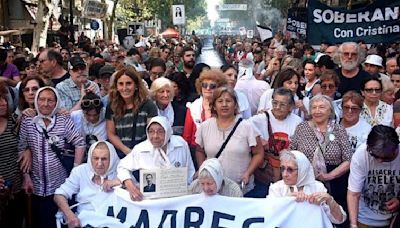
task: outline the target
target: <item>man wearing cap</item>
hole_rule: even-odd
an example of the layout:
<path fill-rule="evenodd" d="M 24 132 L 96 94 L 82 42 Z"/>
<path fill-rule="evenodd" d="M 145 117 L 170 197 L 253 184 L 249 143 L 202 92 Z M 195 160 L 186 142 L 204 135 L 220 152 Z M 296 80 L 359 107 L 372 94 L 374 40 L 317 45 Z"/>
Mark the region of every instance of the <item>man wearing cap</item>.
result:
<path fill-rule="evenodd" d="M 101 88 L 101 96 L 103 97 L 107 95 L 108 95 L 109 91 L 110 83 L 110 79 L 112 75 L 115 71 L 115 69 L 113 66 L 109 65 L 104 65 L 106 66 L 101 67 L 99 71 L 99 75 L 98 82 L 100 84 Z"/>
<path fill-rule="evenodd" d="M 380 71 L 383 67 L 382 63 L 383 61 L 382 57 L 378 55 L 372 54 L 373 55 L 368 55 L 363 65 L 364 70 L 370 74 L 371 75 L 375 75 L 379 77 L 381 79 L 386 78 L 384 79 L 390 80 L 390 78 L 386 75 L 382 73 L 380 73 Z"/>
<path fill-rule="evenodd" d="M 70 58 L 69 67 L 70 78 L 65 80 L 57 85 L 56 88 L 59 93 L 61 102 L 61 107 L 71 112 L 80 109 L 81 103 L 83 96 L 88 92 L 93 92 L 100 96 L 100 90 L 98 86 L 95 82 L 88 80 L 88 69 L 85 61 L 79 56 L 75 56 Z"/>
<path fill-rule="evenodd" d="M 67 79 L 70 78 L 70 74 L 63 67 L 63 59 L 62 55 L 58 52 L 52 49 L 47 49 L 40 53 L 38 60 L 40 64 L 40 69 L 45 75 L 51 79 L 52 85 L 54 88 L 58 84 Z"/>
<path fill-rule="evenodd" d="M 142 61 L 145 62 L 149 59 L 149 56 L 147 52 L 146 51 L 146 45 L 145 41 L 139 41 L 139 42 L 135 44 L 135 46 L 138 50 L 142 58 Z"/>

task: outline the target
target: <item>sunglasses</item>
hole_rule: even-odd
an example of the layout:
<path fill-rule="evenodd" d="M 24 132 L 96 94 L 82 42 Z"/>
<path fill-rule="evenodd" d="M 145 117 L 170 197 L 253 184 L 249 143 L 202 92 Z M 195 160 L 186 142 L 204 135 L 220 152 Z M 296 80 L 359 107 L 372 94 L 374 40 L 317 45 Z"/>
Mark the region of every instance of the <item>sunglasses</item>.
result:
<path fill-rule="evenodd" d="M 290 167 L 281 166 L 280 169 L 281 173 L 283 173 L 286 169 L 286 171 L 288 174 L 292 174 L 296 171 L 298 170 L 298 169 Z"/>
<path fill-rule="evenodd" d="M 213 90 L 213 89 L 217 88 L 217 84 L 213 83 L 203 83 L 201 84 L 202 88 L 207 89 Z"/>
<path fill-rule="evenodd" d="M 82 99 L 81 106 L 86 108 L 91 106 L 92 105 L 96 107 L 99 107 L 101 103 L 101 100 L 99 99 L 94 99 L 92 100 L 88 99 L 84 99 L 83 101 Z"/>
<path fill-rule="evenodd" d="M 281 102 L 274 100 L 272 100 L 272 106 L 275 108 L 281 107 L 284 108 L 288 107 L 290 105 L 287 103 Z"/>
<path fill-rule="evenodd" d="M 368 93 L 381 93 L 382 91 L 382 89 L 378 88 L 380 89 L 376 88 L 367 88 L 363 90 Z"/>
<path fill-rule="evenodd" d="M 352 106 L 354 107 L 348 106 L 343 106 L 342 109 L 343 107 L 343 111 L 348 112 L 358 112 L 362 109 L 360 107 Z"/>
<path fill-rule="evenodd" d="M 28 92 L 32 91 L 33 92 L 37 92 L 39 89 L 39 87 L 26 87 L 21 90 L 24 92 Z"/>

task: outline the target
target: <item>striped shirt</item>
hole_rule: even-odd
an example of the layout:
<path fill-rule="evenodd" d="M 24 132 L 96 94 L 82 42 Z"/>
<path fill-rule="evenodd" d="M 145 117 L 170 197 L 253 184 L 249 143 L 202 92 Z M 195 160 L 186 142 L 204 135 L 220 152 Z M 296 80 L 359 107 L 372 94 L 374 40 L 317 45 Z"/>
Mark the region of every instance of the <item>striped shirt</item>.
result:
<path fill-rule="evenodd" d="M 72 109 L 79 101 L 81 97 L 81 88 L 77 87 L 73 80 L 69 78 L 56 85 L 56 88 L 59 94 L 60 99 L 61 103 L 61 107 L 64 108 L 68 110 Z M 85 89 L 93 84 L 97 85 L 96 86 L 96 90 L 93 92 L 97 95 L 100 96 L 100 90 L 98 86 L 95 82 L 88 80 L 85 85 Z"/>
<path fill-rule="evenodd" d="M 106 114 L 106 120 L 113 120 L 116 128 L 116 133 L 121 140 L 124 145 L 132 149 L 135 145 L 132 144 L 132 139 L 134 135 L 136 143 L 137 144 L 147 139 L 146 128 L 148 120 L 153 117 L 158 115 L 158 110 L 154 103 L 150 100 L 146 99 L 143 104 L 138 111 L 138 115 L 136 123 L 136 128 L 135 132 L 132 132 L 134 118 L 134 114 L 132 110 L 127 110 L 125 114 L 122 118 L 117 119 L 114 115 L 109 104 L 107 107 Z"/>
<path fill-rule="evenodd" d="M 5 131 L 0 134 L 0 143 L 1 147 L 0 152 L 0 175 L 13 186 L 13 190 L 16 192 L 21 189 L 21 174 L 19 170 L 18 163 L 17 164 L 18 157 L 17 142 L 18 144 L 17 136 L 14 131 L 15 127 L 15 124 L 11 116 L 7 119 L 7 125 Z"/>
<path fill-rule="evenodd" d="M 22 151 L 28 148 L 31 150 L 32 156 L 32 172 L 31 176 L 34 188 L 34 194 L 41 196 L 48 196 L 54 194 L 54 191 L 64 182 L 67 177 L 67 173 L 56 154 L 51 148 L 44 134 L 42 129 L 32 122 L 33 118 L 31 117 L 27 117 L 22 120 L 18 144 L 18 151 Z M 68 115 L 60 114 L 56 114 L 55 117 L 54 125 L 47 130 L 50 140 L 55 141 L 58 148 L 65 148 L 66 142 L 70 143 L 77 148 L 85 147 L 84 139 L 76 129 L 72 121 Z"/>

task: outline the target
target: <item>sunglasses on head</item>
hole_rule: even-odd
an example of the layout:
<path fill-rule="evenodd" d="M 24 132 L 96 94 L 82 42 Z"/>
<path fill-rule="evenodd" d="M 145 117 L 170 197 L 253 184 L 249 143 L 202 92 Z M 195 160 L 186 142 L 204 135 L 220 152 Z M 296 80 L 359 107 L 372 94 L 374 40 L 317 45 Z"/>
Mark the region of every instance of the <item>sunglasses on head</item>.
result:
<path fill-rule="evenodd" d="M 94 99 L 92 100 L 88 99 L 84 99 L 83 101 L 82 99 L 81 106 L 87 108 L 85 107 L 90 107 L 92 105 L 96 107 L 99 107 L 101 103 L 101 100 L 99 99 Z"/>
<path fill-rule="evenodd" d="M 203 83 L 201 84 L 202 88 L 207 89 L 213 89 L 217 88 L 217 84 L 213 83 Z"/>

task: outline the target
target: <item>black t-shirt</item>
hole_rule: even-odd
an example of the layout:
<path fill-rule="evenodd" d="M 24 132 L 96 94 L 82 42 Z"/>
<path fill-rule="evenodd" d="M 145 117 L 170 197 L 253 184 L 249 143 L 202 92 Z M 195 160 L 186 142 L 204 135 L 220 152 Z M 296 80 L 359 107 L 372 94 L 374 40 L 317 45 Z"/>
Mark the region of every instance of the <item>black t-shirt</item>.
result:
<path fill-rule="evenodd" d="M 356 91 L 360 93 L 361 92 L 361 88 L 362 80 L 366 77 L 371 76 L 367 72 L 361 69 L 360 68 L 358 74 L 354 77 L 350 78 L 344 77 L 341 72 L 341 68 L 340 67 L 337 71 L 338 77 L 339 75 L 340 83 L 338 89 L 339 94 L 340 92 L 340 97 L 341 97 L 347 92 L 352 90 Z"/>
<path fill-rule="evenodd" d="M 53 83 L 53 87 L 55 88 L 57 84 L 71 77 L 70 76 L 69 72 L 68 71 L 67 73 L 62 76 L 61 78 L 51 79 L 52 83 Z"/>

